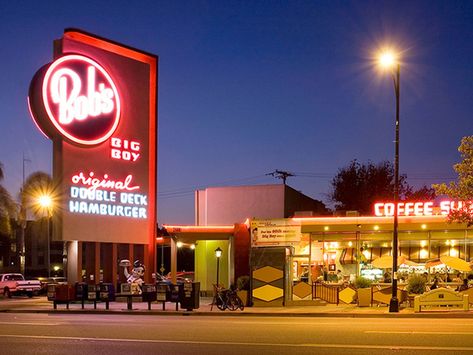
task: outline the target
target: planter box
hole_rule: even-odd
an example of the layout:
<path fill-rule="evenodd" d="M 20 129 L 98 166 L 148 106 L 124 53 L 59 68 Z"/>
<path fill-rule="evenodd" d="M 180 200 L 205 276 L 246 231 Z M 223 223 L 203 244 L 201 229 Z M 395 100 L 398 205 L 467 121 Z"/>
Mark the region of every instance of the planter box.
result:
<path fill-rule="evenodd" d="M 357 302 L 359 307 L 367 307 L 371 306 L 372 300 L 372 294 L 371 287 L 369 288 L 363 288 L 357 289 Z"/>

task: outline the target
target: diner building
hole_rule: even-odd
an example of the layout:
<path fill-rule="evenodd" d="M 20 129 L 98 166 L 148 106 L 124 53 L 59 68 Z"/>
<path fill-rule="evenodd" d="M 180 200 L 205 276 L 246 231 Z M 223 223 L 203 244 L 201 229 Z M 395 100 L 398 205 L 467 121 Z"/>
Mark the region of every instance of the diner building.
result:
<path fill-rule="evenodd" d="M 306 304 L 315 304 L 313 298 L 313 283 L 318 280 L 351 282 L 360 275 L 375 281 L 381 281 L 389 268 L 378 268 L 372 265 L 375 259 L 392 254 L 393 223 L 392 204 L 376 204 L 372 216 L 360 216 L 354 211 L 348 212 L 343 216 L 296 217 L 269 219 L 252 218 L 243 223 L 235 225 L 235 231 L 226 230 L 233 236 L 235 241 L 239 238 L 251 238 L 248 243 L 239 240 L 229 252 L 241 257 L 232 260 L 236 263 L 248 263 L 251 280 L 252 302 L 254 306 L 265 306 L 288 305 L 295 303 Z M 454 209 L 453 202 L 445 201 L 438 203 L 428 201 L 424 202 L 400 203 L 398 224 L 399 256 L 410 261 L 407 265 L 401 264 L 398 268 L 398 279 L 401 284 L 411 273 L 455 272 L 447 267 L 426 268 L 425 262 L 446 255 L 457 257 L 470 262 L 473 257 L 473 230 L 465 224 L 447 222 L 448 207 Z M 185 237 L 185 230 L 174 227 L 173 231 L 177 239 Z M 207 255 L 205 262 L 213 264 L 215 260 Z M 200 235 L 193 238 L 205 239 L 205 228 Z M 239 250 L 239 246 L 250 249 L 248 254 Z M 202 262 L 196 255 L 196 265 Z M 241 233 L 244 228 L 248 228 L 248 233 Z"/>

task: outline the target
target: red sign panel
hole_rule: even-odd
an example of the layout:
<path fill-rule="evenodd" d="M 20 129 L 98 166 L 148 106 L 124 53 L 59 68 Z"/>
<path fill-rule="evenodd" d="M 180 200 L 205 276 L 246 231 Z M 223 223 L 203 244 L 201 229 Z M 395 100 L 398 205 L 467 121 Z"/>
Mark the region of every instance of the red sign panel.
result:
<path fill-rule="evenodd" d="M 33 118 L 42 131 L 53 140 L 53 175 L 59 191 L 60 208 L 55 211 L 55 240 L 143 244 L 154 247 L 156 230 L 156 200 L 157 74 L 157 57 L 77 30 L 65 31 L 63 38 L 55 43 L 55 59 L 37 72 L 30 85 L 29 102 Z"/>

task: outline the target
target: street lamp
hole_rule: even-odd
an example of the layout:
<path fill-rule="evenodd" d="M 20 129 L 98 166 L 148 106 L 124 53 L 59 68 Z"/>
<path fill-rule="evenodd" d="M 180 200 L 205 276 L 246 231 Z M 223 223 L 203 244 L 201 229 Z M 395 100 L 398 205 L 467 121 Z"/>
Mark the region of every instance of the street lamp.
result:
<path fill-rule="evenodd" d="M 38 197 L 38 202 L 41 207 L 47 211 L 47 258 L 48 274 L 48 278 L 51 278 L 50 274 L 51 269 L 50 264 L 50 224 L 52 213 L 52 205 L 53 207 L 52 199 L 50 195 L 42 195 Z"/>
<path fill-rule="evenodd" d="M 219 262 L 220 258 L 222 255 L 222 250 L 219 246 L 215 251 L 215 255 L 217 260 L 217 268 L 216 273 L 217 271 L 216 279 L 216 283 L 218 289 L 219 281 Z"/>
<path fill-rule="evenodd" d="M 399 312 L 399 301 L 397 297 L 397 272 L 398 250 L 398 211 L 399 189 L 399 115 L 400 93 L 400 64 L 396 55 L 389 51 L 385 51 L 379 55 L 379 63 L 380 67 L 390 71 L 393 79 L 396 101 L 395 132 L 395 149 L 394 172 L 394 212 L 393 231 L 392 254 L 393 258 L 392 287 L 392 296 L 390 301 L 389 312 Z"/>

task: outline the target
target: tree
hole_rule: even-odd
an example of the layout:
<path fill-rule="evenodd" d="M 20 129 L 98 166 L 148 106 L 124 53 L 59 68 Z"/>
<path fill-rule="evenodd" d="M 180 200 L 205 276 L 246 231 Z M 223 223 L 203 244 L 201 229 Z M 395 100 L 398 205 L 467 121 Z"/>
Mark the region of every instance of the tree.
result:
<path fill-rule="evenodd" d="M 434 189 L 425 185 L 422 186 L 422 187 L 417 190 L 413 190 L 411 187 L 405 194 L 405 199 L 408 201 L 427 201 L 434 200 L 436 197 L 436 193 Z"/>
<path fill-rule="evenodd" d="M 11 235 L 12 228 L 11 221 L 16 218 L 18 210 L 17 205 L 7 190 L 7 189 L 0 185 L 0 234 L 7 235 Z M 0 163 L 0 182 L 4 177 L 4 172 L 3 165 L 4 164 Z"/>
<path fill-rule="evenodd" d="M 460 153 L 462 160 L 461 162 L 454 165 L 453 168 L 458 175 L 457 182 L 434 184 L 432 186 L 438 195 L 446 195 L 453 200 L 463 201 L 462 207 L 455 210 L 452 210 L 448 216 L 448 222 L 454 222 L 465 223 L 469 226 L 473 225 L 473 151 L 473 136 L 467 136 L 462 138 L 461 143 L 458 149 Z"/>
<path fill-rule="evenodd" d="M 25 232 L 27 211 L 31 211 L 36 218 L 45 217 L 44 208 L 40 205 L 39 200 L 40 196 L 45 195 L 50 196 L 51 200 L 55 198 L 55 191 L 52 179 L 48 173 L 38 171 L 29 175 L 23 184 L 20 190 L 20 211 L 18 221 L 21 226 L 20 245 L 20 255 L 24 256 L 20 260 L 20 272 L 25 274 Z"/>
<path fill-rule="evenodd" d="M 349 163 L 347 167 L 341 168 L 331 182 L 332 190 L 329 195 L 330 199 L 334 202 L 336 210 L 356 210 L 363 214 L 371 214 L 373 204 L 378 201 L 392 201 L 394 194 L 394 169 L 392 163 L 386 161 L 376 164 L 369 162 L 363 165 L 355 159 Z M 408 194 L 412 194 L 412 188 L 407 184 L 405 175 L 401 175 L 399 181 L 399 194 L 400 200 L 404 199 Z"/>

